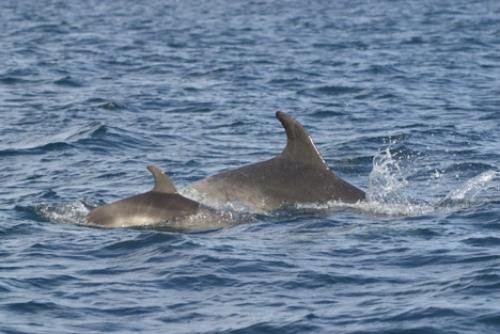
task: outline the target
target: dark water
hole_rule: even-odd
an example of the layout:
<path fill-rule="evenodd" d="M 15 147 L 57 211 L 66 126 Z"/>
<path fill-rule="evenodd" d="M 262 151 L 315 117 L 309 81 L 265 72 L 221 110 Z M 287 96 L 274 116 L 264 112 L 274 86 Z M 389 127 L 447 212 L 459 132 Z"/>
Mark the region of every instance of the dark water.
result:
<path fill-rule="evenodd" d="M 0 1 L 0 333 L 498 333 L 500 329 L 500 196 L 498 169 L 500 158 L 500 3 L 496 1 L 241 1 Z M 145 229 L 98 229 L 74 224 L 87 212 L 85 205 L 113 201 L 151 188 L 152 181 L 144 166 L 152 162 L 165 169 L 180 188 L 207 175 L 272 157 L 284 147 L 285 136 L 273 113 L 277 110 L 287 111 L 307 127 L 328 163 L 340 176 L 368 191 L 369 203 L 351 207 L 335 203 L 320 207 L 305 207 L 254 217 L 254 223 L 201 234 L 185 234 Z"/>

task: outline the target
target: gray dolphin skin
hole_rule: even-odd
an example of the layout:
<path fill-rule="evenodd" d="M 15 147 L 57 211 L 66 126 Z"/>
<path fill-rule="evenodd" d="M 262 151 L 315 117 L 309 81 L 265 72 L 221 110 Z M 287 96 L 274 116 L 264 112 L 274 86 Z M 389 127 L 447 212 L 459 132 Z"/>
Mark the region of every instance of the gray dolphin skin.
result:
<path fill-rule="evenodd" d="M 365 200 L 365 193 L 361 190 L 338 177 L 330 170 L 315 146 L 306 129 L 297 121 L 285 113 L 278 111 L 276 116 L 286 130 L 287 142 L 285 149 L 277 156 L 269 160 L 248 165 L 205 178 L 190 185 L 190 190 L 197 195 L 200 201 L 212 205 L 225 205 L 229 203 L 241 205 L 254 212 L 264 212 L 286 206 L 300 204 L 325 203 L 329 201 L 337 201 L 352 203 Z"/>
<path fill-rule="evenodd" d="M 162 227 L 169 228 L 176 230 L 208 230 L 225 226 L 232 223 L 230 216 L 217 212 L 179 194 L 170 179 L 156 166 L 151 165 L 147 167 L 154 177 L 155 183 L 154 188 L 150 191 L 104 205 L 93 210 L 87 215 L 87 221 L 92 224 L 108 227 L 140 226 L 161 224 Z"/>

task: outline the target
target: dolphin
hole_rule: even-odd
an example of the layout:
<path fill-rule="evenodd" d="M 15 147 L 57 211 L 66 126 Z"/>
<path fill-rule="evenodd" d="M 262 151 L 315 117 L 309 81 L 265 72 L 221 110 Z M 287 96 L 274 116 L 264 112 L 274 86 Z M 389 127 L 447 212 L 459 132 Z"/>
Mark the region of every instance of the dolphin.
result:
<path fill-rule="evenodd" d="M 314 144 L 306 129 L 298 122 L 284 112 L 278 111 L 276 116 L 286 130 L 287 144 L 283 151 L 272 159 L 247 165 L 236 169 L 223 172 L 192 183 L 188 188 L 195 197 L 205 203 L 216 206 L 233 205 L 242 205 L 245 209 L 259 213 L 273 210 L 282 207 L 300 204 L 325 203 L 329 201 L 337 201 L 352 203 L 365 200 L 365 192 L 343 180 L 331 171 Z"/>
<path fill-rule="evenodd" d="M 152 190 L 96 208 L 89 212 L 86 218 L 89 223 L 107 227 L 145 226 L 150 225 L 157 225 L 165 229 L 196 231 L 208 230 L 222 227 L 233 223 L 232 216 L 227 213 L 218 212 L 179 194 L 171 180 L 157 166 L 151 165 L 147 167 L 153 176 L 155 184 Z"/>

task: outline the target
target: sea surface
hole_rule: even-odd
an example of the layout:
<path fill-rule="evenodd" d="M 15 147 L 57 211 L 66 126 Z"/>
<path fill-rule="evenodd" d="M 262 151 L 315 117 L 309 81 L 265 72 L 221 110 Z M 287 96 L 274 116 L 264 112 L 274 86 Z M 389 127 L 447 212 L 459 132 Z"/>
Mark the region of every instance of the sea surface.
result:
<path fill-rule="evenodd" d="M 0 1 L 0 333 L 500 333 L 500 1 L 373 1 L 369 0 L 303 1 L 91 1 Z M 151 189 L 153 181 L 145 167 L 152 163 L 166 171 L 185 195 L 188 184 L 210 175 L 273 157 L 283 149 L 287 138 L 274 113 L 279 109 L 292 115 L 306 127 L 333 172 L 368 192 L 368 202 L 356 205 L 337 203 L 303 205 L 251 217 L 251 222 L 204 233 L 181 233 L 152 228 L 103 229 L 80 224 L 90 208 Z"/>

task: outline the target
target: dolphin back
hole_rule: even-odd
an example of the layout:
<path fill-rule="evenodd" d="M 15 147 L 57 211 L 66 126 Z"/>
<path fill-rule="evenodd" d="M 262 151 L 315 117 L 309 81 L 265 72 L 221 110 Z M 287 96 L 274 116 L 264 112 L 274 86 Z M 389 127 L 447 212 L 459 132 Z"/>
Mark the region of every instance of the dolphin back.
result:
<path fill-rule="evenodd" d="M 283 112 L 277 111 L 276 116 L 283 126 L 287 137 L 287 143 L 283 151 L 275 157 L 268 160 L 251 164 L 217 174 L 191 184 L 191 189 L 195 190 L 206 202 L 221 205 L 232 203 L 240 204 L 254 212 L 263 212 L 290 205 L 320 203 L 331 201 L 338 201 L 350 203 L 361 201 L 365 199 L 365 193 L 361 190 L 345 181 L 332 172 L 317 149 L 306 129 L 296 120 Z"/>

